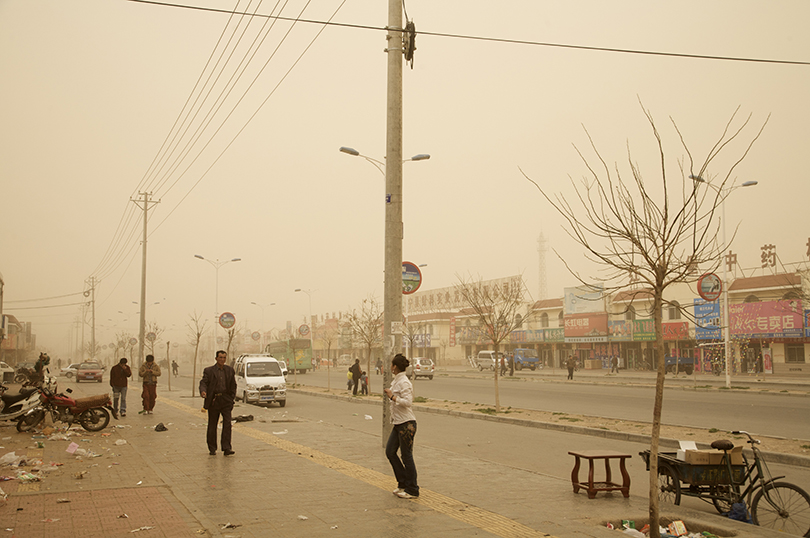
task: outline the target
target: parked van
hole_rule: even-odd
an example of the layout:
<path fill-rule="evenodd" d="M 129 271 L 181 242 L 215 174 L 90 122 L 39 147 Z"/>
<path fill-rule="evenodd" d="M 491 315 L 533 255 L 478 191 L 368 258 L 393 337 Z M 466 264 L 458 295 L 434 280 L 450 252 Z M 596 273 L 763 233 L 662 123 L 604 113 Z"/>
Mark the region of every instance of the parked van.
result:
<path fill-rule="evenodd" d="M 265 404 L 278 403 L 281 408 L 286 406 L 286 381 L 279 362 L 269 354 L 245 354 L 238 357 L 234 364 L 237 389 L 237 399 L 241 399 L 245 403 L 261 403 Z"/>
<path fill-rule="evenodd" d="M 500 364 L 500 361 L 504 354 L 498 351 L 496 360 L 495 351 L 489 350 L 484 350 L 479 352 L 476 361 L 479 371 L 486 369 L 490 369 L 494 370 L 496 364 Z"/>

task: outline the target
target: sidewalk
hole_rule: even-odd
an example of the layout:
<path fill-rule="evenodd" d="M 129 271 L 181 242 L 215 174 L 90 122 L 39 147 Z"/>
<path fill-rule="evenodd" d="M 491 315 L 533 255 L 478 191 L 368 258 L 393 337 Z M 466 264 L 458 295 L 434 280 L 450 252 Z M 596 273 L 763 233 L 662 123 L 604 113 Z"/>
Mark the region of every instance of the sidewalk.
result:
<path fill-rule="evenodd" d="M 625 500 L 619 493 L 601 494 L 591 501 L 584 492 L 573 494 L 568 473 L 574 461 L 564 451 L 587 447 L 630 450 L 636 445 L 542 430 L 526 432 L 527 428 L 434 414 L 420 414 L 415 453 L 422 489 L 419 500 L 401 500 L 390 493 L 396 485 L 382 449 L 380 403 L 359 402 L 348 397 L 319 397 L 292 391 L 286 408 L 237 405 L 233 415 L 252 414 L 256 420 L 234 425 L 234 456 L 209 456 L 205 442 L 205 415 L 199 412 L 200 399 L 188 398 L 188 390 L 169 392 L 161 386 L 154 416 L 138 415 L 137 390 L 129 392 L 130 415 L 99 434 L 80 433 L 67 441 L 44 441 L 44 449 L 32 448 L 38 439 L 16 432 L 13 425 L 0 427 L 0 455 L 11 452 L 65 465 L 43 473 L 43 481 L 25 484 L 15 480 L 0 483 L 10 498 L 0 509 L 0 531 L 8 537 L 114 537 L 118 536 L 159 537 L 213 536 L 218 537 L 341 537 L 358 536 L 448 538 L 476 536 L 576 538 L 621 536 L 601 526 L 605 520 L 645 519 L 647 482 L 638 457 L 633 459 L 631 497 Z M 771 532 L 685 507 L 667 507 L 661 512 L 717 532 L 736 532 L 740 538 L 772 536 Z M 71 441 L 99 456 L 75 458 L 64 451 Z M 532 470 L 537 460 L 562 470 L 551 474 Z M 102 391 L 101 386 L 80 385 L 89 394 Z M 169 428 L 165 433 L 152 430 L 159 421 Z M 14 475 L 14 470 L 2 465 L 0 475 Z"/>

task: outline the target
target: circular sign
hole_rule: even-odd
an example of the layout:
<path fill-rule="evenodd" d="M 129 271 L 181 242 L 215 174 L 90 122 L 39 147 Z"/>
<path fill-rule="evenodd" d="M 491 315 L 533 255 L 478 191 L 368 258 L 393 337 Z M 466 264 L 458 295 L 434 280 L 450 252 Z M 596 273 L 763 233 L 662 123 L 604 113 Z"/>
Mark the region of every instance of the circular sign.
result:
<path fill-rule="evenodd" d="M 156 340 L 157 336 L 155 332 L 150 332 L 146 334 L 145 339 L 149 341 L 149 342 L 153 342 Z"/>
<path fill-rule="evenodd" d="M 697 284 L 699 296 L 709 302 L 717 300 L 720 296 L 722 292 L 723 284 L 720 278 L 715 273 L 707 273 L 700 277 Z"/>
<path fill-rule="evenodd" d="M 137 338 L 132 337 L 129 341 L 130 346 L 133 346 L 137 344 L 138 342 Z"/>
<path fill-rule="evenodd" d="M 417 291 L 421 285 L 422 275 L 418 266 L 410 262 L 402 262 L 402 278 L 403 294 L 411 294 Z"/>
<path fill-rule="evenodd" d="M 219 323 L 223 328 L 228 329 L 232 328 L 235 324 L 235 316 L 229 312 L 225 312 L 219 316 Z"/>
<path fill-rule="evenodd" d="M 261 336 L 260 332 L 256 331 L 254 332 L 253 332 L 251 336 L 254 341 L 258 341 L 261 337 Z"/>
<path fill-rule="evenodd" d="M 302 336 L 306 336 L 309 334 L 310 330 L 309 326 L 305 324 L 304 324 L 300 326 L 298 330 L 300 335 Z"/>
<path fill-rule="evenodd" d="M 220 344 L 224 343 L 224 338 L 220 336 L 219 335 L 216 340 L 218 344 Z"/>

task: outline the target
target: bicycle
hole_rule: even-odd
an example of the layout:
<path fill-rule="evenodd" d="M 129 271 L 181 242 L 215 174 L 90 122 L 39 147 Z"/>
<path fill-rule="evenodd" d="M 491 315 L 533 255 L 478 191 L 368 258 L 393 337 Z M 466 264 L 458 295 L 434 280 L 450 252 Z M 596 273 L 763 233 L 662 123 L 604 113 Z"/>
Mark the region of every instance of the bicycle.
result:
<path fill-rule="evenodd" d="M 746 435 L 753 454 L 753 461 L 749 462 L 747 457 L 742 453 L 742 464 L 733 464 L 730 452 L 735 446 L 728 440 L 718 440 L 711 443 L 712 448 L 724 451 L 719 465 L 697 465 L 678 460 L 675 453 L 659 453 L 658 466 L 660 498 L 664 501 L 679 505 L 682 495 L 695 497 L 707 502 L 711 502 L 719 513 L 724 514 L 730 511 L 733 504 L 746 500 L 754 524 L 784 532 L 810 538 L 810 496 L 799 486 L 779 480 L 785 476 L 772 476 L 758 446 L 760 442 L 745 431 L 731 431 L 735 435 Z M 649 468 L 649 450 L 640 453 Z M 681 482 L 688 486 L 682 489 Z"/>

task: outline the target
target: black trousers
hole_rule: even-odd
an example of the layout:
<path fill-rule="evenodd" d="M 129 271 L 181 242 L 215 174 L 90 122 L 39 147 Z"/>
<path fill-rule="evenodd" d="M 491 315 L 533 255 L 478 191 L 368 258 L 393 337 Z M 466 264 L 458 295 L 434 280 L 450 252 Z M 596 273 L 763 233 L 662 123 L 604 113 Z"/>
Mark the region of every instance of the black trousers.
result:
<path fill-rule="evenodd" d="M 222 419 L 221 447 L 223 451 L 232 450 L 232 446 L 231 442 L 232 436 L 232 415 L 233 403 L 222 407 L 217 407 L 215 402 L 208 410 L 207 444 L 210 452 L 217 451 L 217 426 L 221 415 Z"/>

